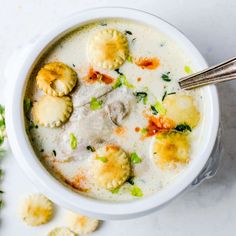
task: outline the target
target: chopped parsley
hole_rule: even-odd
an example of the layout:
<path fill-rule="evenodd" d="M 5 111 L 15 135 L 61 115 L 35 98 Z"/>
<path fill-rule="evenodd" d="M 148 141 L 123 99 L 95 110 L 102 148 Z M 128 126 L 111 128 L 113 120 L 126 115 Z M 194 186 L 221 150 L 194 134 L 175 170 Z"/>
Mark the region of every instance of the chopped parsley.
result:
<path fill-rule="evenodd" d="M 1 147 L 1 146 L 4 142 L 6 136 L 6 132 L 5 117 L 5 109 L 1 104 L 0 106 L 0 158 L 1 158 L 5 155 L 6 151 L 2 148 Z M 4 204 L 2 197 L 2 196 L 0 196 L 0 208 L 2 208 Z M 0 180 L 2 180 L 3 172 L 3 171 L 0 167 Z M 1 189 L 0 192 L 1 195 L 4 193 Z"/>
<path fill-rule="evenodd" d="M 75 64 L 72 64 L 73 67 L 75 67 Z"/>
<path fill-rule="evenodd" d="M 132 32 L 128 30 L 126 30 L 125 33 L 125 35 L 132 35 Z"/>
<path fill-rule="evenodd" d="M 30 131 L 34 128 L 38 129 L 38 125 L 36 125 L 31 121 L 30 120 L 28 127 L 28 131 Z"/>
<path fill-rule="evenodd" d="M 151 105 L 150 107 L 152 111 L 153 114 L 156 115 L 158 114 L 158 112 L 155 107 L 156 106 Z"/>
<path fill-rule="evenodd" d="M 70 133 L 70 145 L 72 150 L 75 150 L 76 149 L 78 144 L 77 139 L 73 133 Z"/>
<path fill-rule="evenodd" d="M 138 154 L 134 152 L 130 154 L 131 162 L 135 164 L 138 164 L 142 162 L 142 159 L 137 155 Z"/>
<path fill-rule="evenodd" d="M 5 120 L 5 109 L 4 107 L 0 105 L 0 145 L 3 144 L 3 143 L 5 139 L 5 127 L 6 129 Z"/>
<path fill-rule="evenodd" d="M 127 61 L 131 63 L 133 62 L 133 60 L 132 56 L 129 55 L 127 58 Z"/>
<path fill-rule="evenodd" d="M 32 106 L 32 102 L 30 98 L 25 98 L 24 101 L 24 110 L 25 114 L 28 113 Z"/>
<path fill-rule="evenodd" d="M 142 134 L 147 134 L 147 129 L 146 128 L 142 128 L 141 131 Z"/>
<path fill-rule="evenodd" d="M 0 210 L 4 205 L 4 203 L 2 199 L 0 201 Z"/>
<path fill-rule="evenodd" d="M 113 84 L 113 89 L 115 89 L 122 86 L 123 85 L 131 89 L 135 88 L 134 87 L 133 85 L 129 83 L 125 75 L 124 76 L 123 74 L 119 76 L 116 81 L 114 85 Z"/>
<path fill-rule="evenodd" d="M 164 81 L 169 82 L 171 81 L 170 76 L 169 78 L 170 72 L 168 72 L 164 74 L 163 73 L 161 77 Z"/>
<path fill-rule="evenodd" d="M 173 95 L 177 93 L 175 92 L 171 92 L 171 93 L 166 94 L 168 95 Z"/>
<path fill-rule="evenodd" d="M 153 114 L 156 115 L 159 113 L 160 115 L 164 115 L 166 112 L 166 110 L 163 106 L 161 102 L 158 101 L 154 104 L 156 105 L 151 105 L 151 109 Z"/>
<path fill-rule="evenodd" d="M 132 185 L 134 185 L 134 176 L 132 176 L 128 178 L 126 182 Z"/>
<path fill-rule="evenodd" d="M 184 123 L 185 124 L 180 124 L 175 127 L 175 130 L 180 132 L 184 132 L 187 131 L 191 132 L 192 130 L 190 126 L 188 124 Z"/>
<path fill-rule="evenodd" d="M 101 22 L 103 23 L 100 23 L 101 26 L 107 26 L 107 23 Z"/>
<path fill-rule="evenodd" d="M 137 197 L 142 197 L 143 196 L 143 192 L 142 191 L 137 185 L 133 185 L 131 191 L 131 195 Z"/>
<path fill-rule="evenodd" d="M 111 193 L 114 194 L 118 194 L 118 193 L 120 189 L 119 187 L 116 188 L 111 190 Z"/>
<path fill-rule="evenodd" d="M 184 70 L 187 74 L 191 74 L 192 72 L 191 68 L 189 66 L 185 66 L 184 69 Z"/>
<path fill-rule="evenodd" d="M 137 98 L 137 102 L 139 102 L 143 101 L 143 103 L 145 106 L 147 102 L 148 94 L 145 92 L 135 92 L 134 94 L 136 97 Z"/>
<path fill-rule="evenodd" d="M 100 156 L 96 157 L 96 160 L 98 160 L 104 163 L 105 163 L 109 160 L 107 158 L 102 156 L 103 157 L 98 157 Z"/>
<path fill-rule="evenodd" d="M 4 115 L 5 113 L 5 109 L 1 104 L 0 106 L 0 115 Z"/>
<path fill-rule="evenodd" d="M 118 67 L 117 69 L 113 70 L 116 72 L 120 75 L 123 75 L 122 71 L 121 73 Z"/>
<path fill-rule="evenodd" d="M 57 154 L 55 150 L 52 151 L 54 156 L 56 157 Z"/>
<path fill-rule="evenodd" d="M 133 44 L 136 40 L 136 38 L 133 38 L 131 41 Z"/>
<path fill-rule="evenodd" d="M 93 110 L 101 109 L 102 107 L 103 102 L 101 99 L 100 101 L 98 100 L 96 99 L 98 98 L 92 97 L 90 101 L 90 109 Z"/>
<path fill-rule="evenodd" d="M 162 97 L 162 101 L 164 101 L 164 100 L 167 95 L 167 91 L 165 91 L 163 96 Z"/>
<path fill-rule="evenodd" d="M 94 147 L 89 145 L 89 146 L 86 147 L 86 149 L 92 152 L 95 152 L 96 151 Z"/>

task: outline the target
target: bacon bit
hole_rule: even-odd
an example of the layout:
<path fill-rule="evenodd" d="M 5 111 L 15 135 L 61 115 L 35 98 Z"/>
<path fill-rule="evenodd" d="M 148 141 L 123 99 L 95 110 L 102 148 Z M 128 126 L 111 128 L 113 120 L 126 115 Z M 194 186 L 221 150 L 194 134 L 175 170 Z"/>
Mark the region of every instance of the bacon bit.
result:
<path fill-rule="evenodd" d="M 124 134 L 126 130 L 124 127 L 117 127 L 117 129 L 116 127 L 114 131 L 116 135 L 120 136 L 124 135 Z"/>
<path fill-rule="evenodd" d="M 146 58 L 139 58 L 139 59 L 135 61 L 135 64 L 143 69 L 146 69 L 153 70 L 160 66 L 160 60 L 156 58 L 148 58 L 144 57 Z"/>
<path fill-rule="evenodd" d="M 94 70 L 94 69 L 90 67 L 89 70 L 88 75 L 83 79 L 87 82 L 91 84 L 92 84 L 98 81 L 98 82 L 102 82 L 106 84 L 110 84 L 113 83 L 114 79 L 108 75 L 100 73 L 101 72 L 95 71 Z"/>
<path fill-rule="evenodd" d="M 138 128 L 137 126 L 135 129 L 135 132 L 139 132 L 140 130 L 139 126 Z"/>
<path fill-rule="evenodd" d="M 116 151 L 120 149 L 118 146 L 113 145 L 110 145 L 106 146 L 106 151 L 112 150 Z"/>
<path fill-rule="evenodd" d="M 164 116 L 155 117 L 153 116 L 149 116 L 148 125 L 146 129 L 147 129 L 147 132 L 146 137 L 149 137 L 157 134 L 157 132 L 160 132 L 167 131 L 175 127 L 175 123 L 170 119 Z"/>

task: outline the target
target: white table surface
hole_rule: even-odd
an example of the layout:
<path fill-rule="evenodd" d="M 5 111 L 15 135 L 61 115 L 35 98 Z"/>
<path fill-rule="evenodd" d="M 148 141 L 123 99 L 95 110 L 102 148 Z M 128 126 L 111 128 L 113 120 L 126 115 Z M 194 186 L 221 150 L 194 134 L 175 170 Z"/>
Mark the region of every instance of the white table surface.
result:
<path fill-rule="evenodd" d="M 78 10 L 96 6 L 115 5 L 134 7 L 142 9 L 158 15 L 175 25 L 185 33 L 199 49 L 210 64 L 217 63 L 236 55 L 236 0 L 230 0 L 115 0 L 0 0 L 0 102 L 3 101 L 3 90 L 7 80 L 2 76 L 7 60 L 14 50 L 41 32 L 48 29 L 58 23 L 63 18 Z M 161 236 L 206 236 L 235 235 L 236 211 L 236 100 L 236 81 L 219 86 L 219 91 L 222 108 L 222 116 L 224 128 L 223 138 L 225 149 L 225 153 L 218 173 L 214 178 L 203 183 L 198 188 L 186 193 L 158 212 L 142 218 L 126 221 L 104 222 L 100 228 L 94 235 L 152 236 L 156 235 Z M 22 195 L 37 191 L 23 174 L 16 163 L 13 156 L 10 154 L 2 160 L 1 166 L 6 171 L 2 187 L 6 192 L 4 196 L 7 205 L 0 211 L 0 236 L 39 236 L 46 235 L 50 228 L 64 224 L 64 210 L 59 208 L 53 221 L 47 225 L 36 228 L 29 227 L 22 223 L 17 214 L 18 201 Z"/>

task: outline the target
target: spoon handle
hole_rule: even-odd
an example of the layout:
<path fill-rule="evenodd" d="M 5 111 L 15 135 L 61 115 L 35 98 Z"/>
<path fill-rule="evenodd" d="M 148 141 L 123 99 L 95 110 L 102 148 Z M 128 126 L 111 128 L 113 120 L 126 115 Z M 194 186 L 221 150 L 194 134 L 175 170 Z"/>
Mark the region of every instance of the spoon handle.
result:
<path fill-rule="evenodd" d="M 208 68 L 204 70 L 193 74 L 189 76 L 184 77 L 179 80 L 179 84 L 182 89 L 190 90 L 198 87 L 206 85 L 219 83 L 221 82 L 228 81 L 236 79 L 236 57 L 234 58 L 229 60 L 225 62 L 212 67 Z"/>

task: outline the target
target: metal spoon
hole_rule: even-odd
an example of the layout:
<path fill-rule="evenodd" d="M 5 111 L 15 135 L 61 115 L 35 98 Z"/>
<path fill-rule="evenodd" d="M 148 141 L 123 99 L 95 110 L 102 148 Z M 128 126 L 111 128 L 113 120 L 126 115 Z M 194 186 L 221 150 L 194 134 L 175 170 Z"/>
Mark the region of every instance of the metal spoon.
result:
<path fill-rule="evenodd" d="M 184 77 L 179 80 L 179 84 L 182 89 L 184 89 L 188 90 L 192 89 L 206 85 L 212 84 L 216 84 L 221 82 L 228 81 L 236 79 L 236 57 L 225 62 L 212 67 L 208 68 L 204 70 L 193 74 L 189 76 Z"/>

